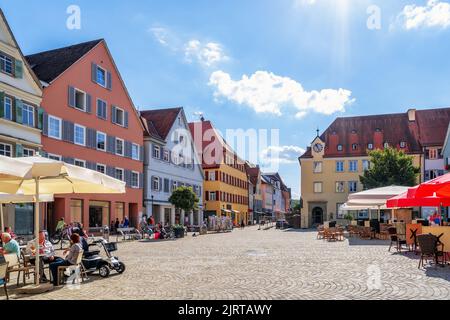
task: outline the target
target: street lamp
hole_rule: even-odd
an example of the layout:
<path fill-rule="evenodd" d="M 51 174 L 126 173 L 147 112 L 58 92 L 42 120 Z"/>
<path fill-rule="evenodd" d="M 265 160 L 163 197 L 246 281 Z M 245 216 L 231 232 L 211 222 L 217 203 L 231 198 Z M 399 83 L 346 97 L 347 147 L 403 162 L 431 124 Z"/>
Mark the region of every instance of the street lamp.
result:
<path fill-rule="evenodd" d="M 154 219 L 155 217 L 154 216 L 153 207 L 154 199 L 154 195 L 151 195 L 151 215 Z"/>

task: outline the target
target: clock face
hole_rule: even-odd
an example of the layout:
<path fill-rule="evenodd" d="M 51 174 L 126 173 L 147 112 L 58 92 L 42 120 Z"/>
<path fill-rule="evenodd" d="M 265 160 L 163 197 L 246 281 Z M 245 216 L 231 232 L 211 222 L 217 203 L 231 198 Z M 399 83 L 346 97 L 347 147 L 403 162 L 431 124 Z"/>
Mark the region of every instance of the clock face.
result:
<path fill-rule="evenodd" d="M 323 148 L 323 145 L 319 143 L 316 143 L 313 147 L 314 151 L 317 153 L 318 153 L 322 152 Z"/>

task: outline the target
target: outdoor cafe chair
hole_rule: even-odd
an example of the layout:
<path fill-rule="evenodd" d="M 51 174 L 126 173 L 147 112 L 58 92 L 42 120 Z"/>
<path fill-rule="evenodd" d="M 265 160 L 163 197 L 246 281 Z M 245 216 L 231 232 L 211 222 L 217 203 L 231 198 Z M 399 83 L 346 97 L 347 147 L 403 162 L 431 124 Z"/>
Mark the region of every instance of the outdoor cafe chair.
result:
<path fill-rule="evenodd" d="M 7 301 L 9 298 L 7 288 L 7 280 L 8 266 L 8 262 L 5 263 L 0 265 L 0 285 L 2 285 L 3 286 Z"/>
<path fill-rule="evenodd" d="M 319 240 L 324 238 L 324 227 L 325 226 L 322 225 L 318 226 L 317 231 L 318 231 L 317 235 L 317 239 Z"/>
<path fill-rule="evenodd" d="M 388 250 L 390 253 L 393 244 L 397 245 L 396 246 L 397 252 L 400 252 L 401 254 L 402 245 L 406 245 L 407 244 L 406 239 L 401 239 L 400 235 L 397 234 L 397 229 L 394 227 L 389 227 L 388 230 L 391 242 L 390 243 L 389 250 Z"/>
<path fill-rule="evenodd" d="M 70 273 L 74 272 L 78 272 L 81 276 L 81 281 L 84 282 L 85 277 L 86 279 L 88 278 L 84 267 L 82 263 L 82 259 L 84 251 L 80 250 L 78 255 L 77 257 L 76 264 L 67 266 L 59 266 L 57 270 L 57 283 L 60 284 L 63 277 L 64 272 L 68 269 Z M 76 279 L 74 279 L 73 282 L 74 283 Z"/>
<path fill-rule="evenodd" d="M 429 260 L 426 258 L 432 258 L 436 264 L 436 268 L 439 263 L 439 257 L 445 259 L 444 255 L 443 250 L 439 250 L 439 242 L 438 238 L 434 235 L 430 234 L 425 234 L 417 236 L 417 238 L 420 249 L 421 255 L 418 268 L 424 267 L 424 260 Z"/>

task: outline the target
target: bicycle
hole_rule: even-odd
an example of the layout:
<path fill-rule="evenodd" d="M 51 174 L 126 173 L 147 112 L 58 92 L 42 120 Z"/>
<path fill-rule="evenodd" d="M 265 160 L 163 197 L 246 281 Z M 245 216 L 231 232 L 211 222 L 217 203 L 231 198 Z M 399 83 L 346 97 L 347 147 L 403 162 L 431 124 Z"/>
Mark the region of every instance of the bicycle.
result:
<path fill-rule="evenodd" d="M 70 227 L 66 226 L 61 230 L 56 231 L 50 238 L 50 242 L 54 245 L 56 245 L 59 243 L 61 243 L 61 247 L 59 248 L 63 249 L 64 241 L 66 241 L 70 243 Z"/>

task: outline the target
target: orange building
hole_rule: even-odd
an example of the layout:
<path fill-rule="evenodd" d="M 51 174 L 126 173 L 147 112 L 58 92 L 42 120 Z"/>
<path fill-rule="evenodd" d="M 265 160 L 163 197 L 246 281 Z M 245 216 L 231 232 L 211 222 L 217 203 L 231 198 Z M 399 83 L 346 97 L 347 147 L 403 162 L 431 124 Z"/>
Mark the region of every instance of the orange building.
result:
<path fill-rule="evenodd" d="M 136 226 L 142 213 L 143 185 L 143 126 L 105 41 L 97 40 L 67 47 L 35 54 L 26 57 L 30 65 L 44 86 L 42 106 L 45 110 L 42 134 L 43 155 L 55 159 L 101 172 L 127 182 L 127 193 L 122 195 L 85 194 L 75 194 L 56 196 L 54 202 L 48 205 L 44 222 L 49 230 L 53 230 L 56 221 L 63 216 L 67 222 L 80 222 L 92 230 L 109 224 L 117 219 L 121 221 L 128 216 L 132 225 Z"/>

